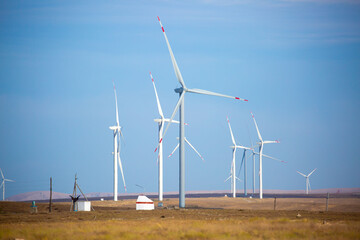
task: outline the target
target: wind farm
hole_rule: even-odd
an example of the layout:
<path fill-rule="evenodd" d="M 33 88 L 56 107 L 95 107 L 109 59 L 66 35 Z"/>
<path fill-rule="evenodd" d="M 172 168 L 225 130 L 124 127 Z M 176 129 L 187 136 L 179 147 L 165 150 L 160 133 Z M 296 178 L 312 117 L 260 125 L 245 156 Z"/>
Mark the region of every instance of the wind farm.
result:
<path fill-rule="evenodd" d="M 0 7 L 2 18 L 0 25 L 0 77 L 0 160 L 2 200 L 0 204 L 0 239 L 228 239 L 360 239 L 360 188 L 357 171 L 360 167 L 356 152 L 341 149 L 356 149 L 360 136 L 357 120 L 359 116 L 359 53 L 358 4 L 338 1 L 283 1 L 275 3 L 227 1 L 161 2 L 90 2 L 16 3 L 6 0 Z M 81 181 L 81 191 L 77 181 L 77 175 Z"/>

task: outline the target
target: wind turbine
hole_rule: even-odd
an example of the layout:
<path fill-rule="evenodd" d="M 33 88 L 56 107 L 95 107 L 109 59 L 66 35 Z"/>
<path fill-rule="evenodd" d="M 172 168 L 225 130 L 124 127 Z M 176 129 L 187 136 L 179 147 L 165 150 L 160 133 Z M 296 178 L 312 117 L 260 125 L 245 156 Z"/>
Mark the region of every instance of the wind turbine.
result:
<path fill-rule="evenodd" d="M 2 186 L 3 190 L 3 201 L 5 201 L 5 183 L 6 181 L 11 182 L 15 182 L 14 180 L 6 179 L 5 178 L 1 169 L 0 170 L 2 178 L 2 182 L 0 186 L 0 189 Z"/>
<path fill-rule="evenodd" d="M 311 188 L 309 178 L 311 174 L 315 172 L 317 168 L 315 168 L 310 174 L 306 175 L 298 171 L 296 172 L 298 173 L 304 177 L 306 178 L 306 194 L 308 194 L 309 188 L 311 191 Z"/>
<path fill-rule="evenodd" d="M 244 150 L 243 155 L 243 161 L 246 153 L 246 150 L 250 150 L 252 149 L 241 145 L 237 145 L 234 138 L 230 123 L 229 118 L 227 118 L 227 120 L 230 132 L 233 145 L 229 147 L 231 147 L 233 149 L 232 153 L 233 159 L 232 157 L 231 174 L 232 174 L 226 181 L 231 177 L 232 179 L 232 188 L 233 198 L 236 198 L 236 179 L 241 180 L 236 177 L 236 174 L 235 169 L 236 171 L 235 162 L 236 148 L 242 149 Z M 245 188 L 246 190 L 246 175 L 245 177 L 245 182 L 244 180 Z M 244 191 L 246 191 L 245 189 Z"/>
<path fill-rule="evenodd" d="M 254 116 L 253 113 L 251 113 L 257 132 L 260 142 L 256 143 L 259 145 L 259 198 L 261 199 L 263 198 L 263 194 L 262 177 L 262 158 L 264 154 L 263 153 L 263 148 L 264 144 L 273 143 L 279 143 L 279 141 L 278 140 L 272 141 L 264 141 L 262 138 L 260 133 Z"/>
<path fill-rule="evenodd" d="M 168 39 L 165 32 L 159 17 L 158 18 L 170 55 L 175 74 L 181 86 L 180 88 L 175 89 L 175 92 L 179 94 L 179 99 L 171 116 L 170 121 L 167 125 L 164 131 L 163 138 L 159 142 L 160 145 L 178 109 L 180 108 L 180 112 L 179 137 L 179 208 L 185 208 L 185 130 L 184 126 L 185 120 L 184 110 L 185 112 L 184 99 L 186 92 L 201 94 L 217 96 L 230 98 L 244 101 L 248 101 L 246 99 L 225 95 L 205 90 L 197 89 L 188 89 L 185 84 L 169 43 Z M 156 147 L 155 151 L 158 149 Z"/>
<path fill-rule="evenodd" d="M 157 102 L 157 106 L 160 117 L 161 118 L 155 119 L 153 120 L 158 123 L 158 136 L 159 140 L 160 144 L 159 143 L 158 150 L 158 198 L 160 202 L 163 201 L 163 147 L 162 142 L 160 142 L 160 141 L 163 137 L 163 133 L 164 123 L 170 121 L 170 119 L 164 117 L 159 98 L 157 92 L 154 80 L 152 75 L 150 71 L 150 75 L 153 85 Z M 176 121 L 172 120 L 174 121 L 171 122 L 178 123 L 180 122 Z"/>
<path fill-rule="evenodd" d="M 119 164 L 120 170 L 122 175 L 122 179 L 124 184 L 124 188 L 125 192 L 127 191 L 124 176 L 122 165 L 120 157 L 120 135 L 122 136 L 121 126 L 119 124 L 118 107 L 116 90 L 114 82 L 113 81 L 115 100 L 115 105 L 116 121 L 116 125 L 114 126 L 109 127 L 112 131 L 113 129 L 114 145 L 114 153 L 113 151 L 114 157 L 114 201 L 118 201 L 118 179 L 117 164 Z"/>
<path fill-rule="evenodd" d="M 259 154 L 257 151 L 256 153 L 254 149 L 251 149 L 252 151 L 251 155 L 247 158 L 252 157 L 253 163 L 253 190 L 252 195 L 256 194 L 255 193 L 255 175 L 256 177 L 255 170 L 255 155 L 259 155 Z M 272 157 L 268 155 L 262 154 L 262 156 L 273 160 L 285 163 L 287 162 L 285 161 Z M 245 161 L 248 159 L 244 160 Z M 246 171 L 245 168 L 244 170 Z"/>

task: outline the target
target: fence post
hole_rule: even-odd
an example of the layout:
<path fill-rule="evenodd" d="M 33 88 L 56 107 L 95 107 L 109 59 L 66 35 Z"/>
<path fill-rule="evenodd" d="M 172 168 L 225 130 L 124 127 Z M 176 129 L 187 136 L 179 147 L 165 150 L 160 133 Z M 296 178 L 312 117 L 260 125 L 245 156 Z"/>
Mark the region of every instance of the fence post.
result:
<path fill-rule="evenodd" d="M 52 210 L 52 177 L 50 177 L 50 193 L 49 208 L 49 212 L 53 211 Z"/>
<path fill-rule="evenodd" d="M 274 201 L 274 210 L 276 210 L 276 202 L 277 198 L 275 196 Z"/>
<path fill-rule="evenodd" d="M 326 204 L 326 211 L 328 211 L 328 203 L 329 197 L 329 193 L 327 193 Z"/>

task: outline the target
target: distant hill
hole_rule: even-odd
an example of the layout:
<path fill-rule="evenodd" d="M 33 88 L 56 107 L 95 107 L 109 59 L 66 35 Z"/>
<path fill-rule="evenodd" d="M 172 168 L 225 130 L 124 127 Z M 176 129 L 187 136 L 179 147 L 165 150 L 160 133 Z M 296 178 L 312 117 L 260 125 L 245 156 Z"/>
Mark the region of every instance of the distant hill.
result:
<path fill-rule="evenodd" d="M 36 192 L 31 192 L 23 193 L 16 195 L 10 197 L 5 200 L 12 201 L 26 201 L 41 200 L 45 200 L 49 199 L 50 195 L 50 191 L 34 191 Z M 55 199 L 60 199 L 69 198 L 69 194 L 56 192 L 53 192 L 52 194 L 52 198 Z"/>
<path fill-rule="evenodd" d="M 329 193 L 334 194 L 338 193 L 339 194 L 359 193 L 360 193 L 360 188 L 330 188 L 328 189 L 316 189 L 309 191 L 310 193 L 315 194 Z M 305 188 L 304 190 L 264 190 L 264 193 L 268 193 L 287 194 L 302 194 L 305 192 Z"/>
<path fill-rule="evenodd" d="M 50 195 L 49 191 L 37 191 L 33 192 L 24 193 L 12 196 L 5 200 L 12 201 L 23 201 L 44 200 L 48 200 Z M 312 194 L 324 194 L 328 193 L 333 194 L 360 194 L 360 188 L 331 188 L 329 189 L 316 189 L 309 192 Z M 304 190 L 264 190 L 264 194 L 304 194 Z M 217 190 L 213 191 L 186 191 L 186 194 L 228 194 L 231 192 L 228 190 Z M 91 198 L 104 198 L 111 197 L 114 195 L 111 193 L 106 193 L 96 192 L 94 193 L 85 193 L 86 197 Z M 64 193 L 54 192 L 52 197 L 54 200 L 59 199 L 69 199 L 70 194 Z M 141 193 L 123 193 L 118 195 L 121 197 L 125 197 L 136 196 Z M 178 193 L 177 191 L 173 191 L 164 193 L 164 195 L 177 195 Z M 156 196 L 158 192 L 146 192 L 145 195 L 151 195 Z M 237 193 L 243 193 L 243 190 L 238 190 Z M 252 193 L 252 190 L 248 188 L 248 193 Z M 258 190 L 255 192 L 258 193 Z"/>

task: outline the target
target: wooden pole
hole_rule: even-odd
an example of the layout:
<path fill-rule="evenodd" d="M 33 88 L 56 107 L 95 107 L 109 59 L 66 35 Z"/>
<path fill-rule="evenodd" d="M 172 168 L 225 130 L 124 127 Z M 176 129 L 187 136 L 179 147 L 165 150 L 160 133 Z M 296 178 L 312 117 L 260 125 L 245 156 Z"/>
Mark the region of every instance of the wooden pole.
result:
<path fill-rule="evenodd" d="M 276 210 L 276 196 L 274 199 L 274 210 Z"/>
<path fill-rule="evenodd" d="M 75 211 L 75 207 L 76 207 L 74 202 L 74 198 L 76 198 L 76 194 L 77 178 L 77 174 L 75 174 L 75 180 L 74 187 L 73 191 L 71 204 L 70 208 L 70 212 L 73 211 Z"/>
<path fill-rule="evenodd" d="M 328 211 L 328 203 L 329 197 L 329 193 L 327 193 L 326 204 L 326 211 Z"/>
<path fill-rule="evenodd" d="M 50 195 L 49 208 L 49 212 L 53 211 L 52 210 L 52 177 L 50 177 Z"/>

